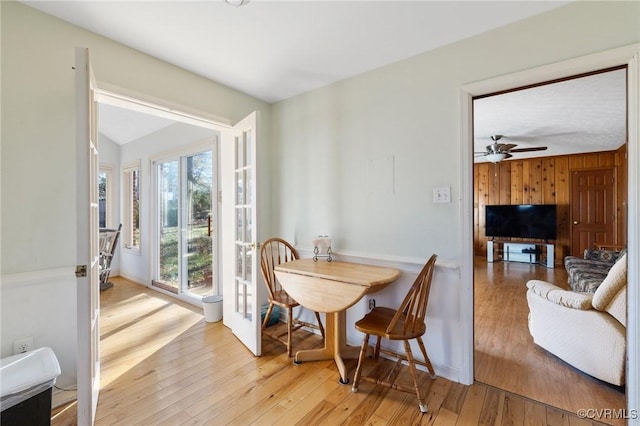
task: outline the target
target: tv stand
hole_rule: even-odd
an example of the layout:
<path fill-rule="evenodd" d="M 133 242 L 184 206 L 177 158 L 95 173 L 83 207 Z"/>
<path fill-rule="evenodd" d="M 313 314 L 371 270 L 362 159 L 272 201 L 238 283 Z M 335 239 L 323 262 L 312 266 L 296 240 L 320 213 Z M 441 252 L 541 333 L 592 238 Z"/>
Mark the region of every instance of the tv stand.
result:
<path fill-rule="evenodd" d="M 494 257 L 495 249 L 497 249 L 498 254 L 502 254 L 502 260 L 506 262 L 512 261 L 534 263 L 542 265 L 548 268 L 554 268 L 554 244 L 546 242 L 518 242 L 494 239 L 487 241 L 487 261 L 492 264 L 495 258 L 500 261 L 499 256 Z"/>

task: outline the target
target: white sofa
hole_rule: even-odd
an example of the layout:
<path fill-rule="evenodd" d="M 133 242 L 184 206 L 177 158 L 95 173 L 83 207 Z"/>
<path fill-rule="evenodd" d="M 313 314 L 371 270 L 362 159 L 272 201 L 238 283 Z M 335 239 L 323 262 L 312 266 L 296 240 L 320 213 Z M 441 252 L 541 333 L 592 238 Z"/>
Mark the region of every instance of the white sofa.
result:
<path fill-rule="evenodd" d="M 580 370 L 603 381 L 620 386 L 624 384 L 625 376 L 626 336 L 626 300 L 627 274 L 625 253 L 614 265 L 595 293 L 581 293 L 564 290 L 548 282 L 533 280 L 528 282 L 527 298 L 529 306 L 529 329 L 535 343 Z"/>

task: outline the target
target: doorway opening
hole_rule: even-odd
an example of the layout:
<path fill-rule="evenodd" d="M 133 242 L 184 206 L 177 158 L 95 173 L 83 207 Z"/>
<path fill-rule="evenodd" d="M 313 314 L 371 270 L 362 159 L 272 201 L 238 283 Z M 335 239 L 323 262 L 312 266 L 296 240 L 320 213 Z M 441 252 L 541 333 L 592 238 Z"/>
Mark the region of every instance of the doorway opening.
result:
<path fill-rule="evenodd" d="M 615 141 L 611 147 L 597 150 L 584 141 L 582 151 L 551 152 L 552 156 L 541 157 L 537 151 L 552 151 L 556 142 L 565 144 L 571 139 L 569 126 L 559 131 L 552 126 L 559 116 L 540 124 L 541 117 L 530 111 L 518 115 L 535 122 L 541 129 L 516 132 L 515 128 L 506 131 L 496 127 L 491 134 L 506 137 L 505 144 L 496 149 L 505 149 L 504 155 L 495 162 L 472 164 L 474 220 L 473 226 L 474 284 L 474 379 L 572 412 L 586 403 L 583 397 L 587 393 L 597 395 L 599 403 L 606 400 L 604 406 L 623 409 L 625 405 L 625 387 L 615 387 L 587 376 L 535 345 L 529 335 L 527 324 L 526 282 L 535 278 L 562 286 L 566 285 L 566 274 L 561 260 L 573 250 L 572 200 L 570 178 L 573 171 L 609 168 L 624 170 L 620 175 L 626 177 L 627 106 L 626 97 L 626 65 L 615 68 L 478 96 L 473 99 L 473 141 L 490 136 L 482 134 L 476 118 L 483 119 L 483 113 L 478 114 L 476 101 L 496 97 L 490 100 L 496 103 L 500 95 L 509 95 L 521 90 L 534 90 L 538 87 L 556 85 L 608 72 L 622 73 L 624 77 L 615 91 L 622 95 L 618 103 L 623 106 L 616 119 L 619 137 L 609 137 Z M 549 262 L 540 258 L 544 253 L 524 251 L 541 242 L 525 238 L 510 238 L 506 245 L 527 247 L 518 253 L 523 256 L 522 262 L 514 261 L 503 253 L 491 254 L 491 262 L 487 248 L 492 237 L 484 233 L 485 205 L 555 204 L 558 208 L 557 222 L 558 234 L 554 242 L 555 259 Z M 608 208 L 613 208 L 615 212 L 610 221 L 613 229 L 601 243 L 626 243 L 626 181 L 616 183 Z M 490 140 L 485 148 L 473 147 L 477 157 L 491 157 L 494 151 Z M 555 380 L 543 378 L 550 364 Z M 570 401 L 572 395 L 580 395 L 580 400 Z M 577 385 L 585 392 L 574 392 Z M 494 256 L 504 262 L 492 262 Z M 583 384 L 575 384 L 578 377 Z"/>
<path fill-rule="evenodd" d="M 124 278 L 166 293 L 199 307 L 205 294 L 219 294 L 222 289 L 217 286 L 221 279 L 220 258 L 218 184 L 220 178 L 219 155 L 220 136 L 228 129 L 226 125 L 112 92 L 98 91 L 97 98 L 100 107 L 99 124 L 102 151 L 100 162 L 119 172 L 112 173 L 113 194 L 110 209 L 113 223 L 123 223 L 123 238 L 116 257 L 116 271 Z M 131 184 L 131 175 L 136 177 L 135 185 Z"/>

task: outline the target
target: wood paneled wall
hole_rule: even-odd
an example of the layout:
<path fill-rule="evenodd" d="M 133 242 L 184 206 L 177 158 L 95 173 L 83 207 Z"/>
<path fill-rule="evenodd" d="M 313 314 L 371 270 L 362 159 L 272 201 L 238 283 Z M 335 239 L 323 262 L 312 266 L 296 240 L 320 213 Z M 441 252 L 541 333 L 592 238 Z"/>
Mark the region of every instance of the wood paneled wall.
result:
<path fill-rule="evenodd" d="M 477 256 L 486 256 L 485 215 L 485 206 L 495 204 L 557 204 L 558 214 L 558 231 L 555 252 L 555 264 L 561 264 L 565 255 L 570 252 L 570 177 L 572 171 L 594 168 L 616 167 L 616 198 L 617 214 L 616 227 L 617 233 L 615 243 L 626 244 L 627 214 L 627 166 L 626 145 L 615 151 L 504 161 L 496 164 L 490 163 L 479 163 L 474 165 L 474 251 Z M 526 239 L 512 239 L 516 241 L 530 241 Z"/>

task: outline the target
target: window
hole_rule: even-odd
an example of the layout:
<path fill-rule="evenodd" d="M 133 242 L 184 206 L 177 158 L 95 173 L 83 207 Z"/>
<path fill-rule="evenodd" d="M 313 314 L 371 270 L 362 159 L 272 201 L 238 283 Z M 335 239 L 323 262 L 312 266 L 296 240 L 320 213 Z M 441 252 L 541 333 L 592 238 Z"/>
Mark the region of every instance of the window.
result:
<path fill-rule="evenodd" d="M 137 161 L 126 164 L 123 168 L 123 194 L 124 212 L 123 241 L 125 248 L 139 252 L 140 248 L 140 200 L 139 196 L 140 182 L 140 162 Z"/>
<path fill-rule="evenodd" d="M 105 165 L 100 165 L 98 178 L 99 190 L 99 228 L 106 228 L 113 227 L 113 208 L 112 197 L 113 175 L 113 166 L 104 164 Z"/>

